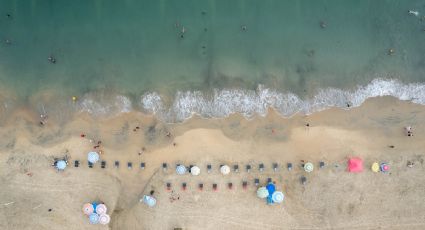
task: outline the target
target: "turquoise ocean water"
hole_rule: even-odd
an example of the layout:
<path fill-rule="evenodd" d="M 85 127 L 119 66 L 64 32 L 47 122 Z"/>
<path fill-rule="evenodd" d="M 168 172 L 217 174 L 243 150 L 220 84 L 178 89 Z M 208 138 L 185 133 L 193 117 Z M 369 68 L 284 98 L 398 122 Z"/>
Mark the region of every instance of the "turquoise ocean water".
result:
<path fill-rule="evenodd" d="M 4 92 L 1 96 L 3 113 L 19 105 L 26 105 L 40 112 L 54 114 L 60 111 L 86 111 L 96 115 L 105 115 L 136 110 L 155 113 L 165 121 L 181 121 L 196 113 L 206 117 L 222 117 L 238 111 L 249 117 L 257 114 L 264 115 L 268 107 L 273 107 L 283 115 L 289 116 L 297 112 L 311 113 L 331 106 L 358 106 L 368 97 L 388 95 L 425 104 L 425 2 L 420 0 L 346 0 L 306 0 L 294 1 L 272 0 L 161 0 L 151 1 L 129 0 L 118 1 L 106 0 L 27 0 L 0 0 L 0 83 Z M 73 104 L 69 98 L 78 95 L 78 102 Z M 56 59 L 55 65 L 48 60 L 49 55 Z M 418 15 L 409 14 L 408 10 L 418 11 Z"/>

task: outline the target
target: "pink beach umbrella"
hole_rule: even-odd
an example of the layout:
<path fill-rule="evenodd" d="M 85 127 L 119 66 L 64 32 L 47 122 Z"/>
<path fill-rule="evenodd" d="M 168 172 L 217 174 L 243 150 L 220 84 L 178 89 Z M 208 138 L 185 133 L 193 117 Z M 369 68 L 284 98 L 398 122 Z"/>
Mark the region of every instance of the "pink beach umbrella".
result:
<path fill-rule="evenodd" d="M 110 216 L 106 214 L 100 214 L 99 219 L 99 223 L 105 225 L 109 223 L 110 221 Z"/>
<path fill-rule="evenodd" d="M 96 207 L 96 213 L 100 214 L 98 215 L 105 214 L 106 214 L 107 210 L 107 209 L 106 205 L 102 204 L 98 204 Z"/>
<path fill-rule="evenodd" d="M 83 205 L 83 211 L 85 215 L 89 215 L 93 213 L 94 211 L 93 205 L 91 203 L 87 203 Z"/>
<path fill-rule="evenodd" d="M 353 157 L 348 160 L 348 171 L 354 173 L 358 173 L 363 171 L 363 161 L 362 159 L 357 157 Z"/>

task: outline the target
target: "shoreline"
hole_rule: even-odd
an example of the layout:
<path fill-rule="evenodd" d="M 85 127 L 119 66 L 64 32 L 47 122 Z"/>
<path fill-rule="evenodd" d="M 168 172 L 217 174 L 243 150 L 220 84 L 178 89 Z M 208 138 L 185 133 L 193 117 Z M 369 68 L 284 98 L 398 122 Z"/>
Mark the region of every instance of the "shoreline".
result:
<path fill-rule="evenodd" d="M 162 123 L 152 116 L 143 116 L 139 113 L 131 113 L 112 118 L 97 121 L 87 114 L 82 114 L 63 126 L 48 121 L 44 127 L 38 126 L 36 117 L 20 110 L 1 131 L 0 179 L 5 186 L 0 195 L 6 201 L 15 203 L 3 208 L 5 221 L 0 219 L 6 230 L 12 226 L 22 229 L 56 223 L 60 219 L 69 230 L 75 223 L 88 228 L 98 229 L 86 223 L 79 207 L 88 200 L 99 199 L 107 203 L 111 210 L 112 221 L 109 226 L 113 229 L 142 227 L 148 229 L 156 229 L 176 227 L 213 229 L 217 226 L 235 229 L 258 229 L 265 226 L 271 229 L 282 229 L 278 223 L 285 223 L 288 228 L 340 228 L 344 222 L 354 224 L 359 217 L 372 229 L 381 225 L 374 225 L 373 217 L 396 226 L 396 221 L 388 217 L 393 211 L 401 218 L 398 222 L 404 224 L 413 217 L 419 218 L 417 213 L 425 209 L 425 203 L 420 192 L 425 182 L 421 177 L 425 168 L 423 164 L 425 146 L 420 137 L 425 135 L 425 126 L 421 123 L 425 118 L 425 107 L 390 97 L 369 99 L 362 106 L 348 110 L 334 108 L 307 116 L 297 115 L 288 119 L 280 117 L 276 112 L 270 110 L 266 117 L 257 117 L 249 121 L 241 115 L 235 115 L 222 119 L 209 119 L 194 117 L 184 123 L 170 124 Z M 271 176 L 284 191 L 286 199 L 281 206 L 268 207 L 255 197 L 255 190 L 251 180 L 258 176 L 262 181 Z M 251 164 L 256 165 L 261 162 L 266 165 L 265 173 L 233 173 L 227 178 L 217 174 L 207 175 L 204 169 L 208 162 L 216 168 L 220 164 Z M 301 186 L 298 179 L 304 173 L 297 168 L 290 174 L 284 169 L 286 162 L 293 162 L 296 168 L 301 159 L 316 163 L 320 160 L 326 161 L 326 168 L 307 175 L 308 185 Z M 87 168 L 86 153 L 101 139 L 102 160 L 107 161 L 107 169 L 101 169 L 98 164 L 92 169 Z M 365 172 L 359 175 L 347 174 L 344 169 L 345 159 L 350 156 L 361 156 L 365 161 Z M 174 165 L 179 162 L 186 164 L 197 164 L 202 168 L 201 175 L 197 177 L 174 175 Z M 376 175 L 369 171 L 369 164 L 374 161 L 388 161 L 392 168 L 391 175 Z M 153 188 L 156 192 L 159 206 L 155 209 L 150 209 L 138 202 L 139 197 Z M 50 165 L 53 158 L 63 156 L 66 152 L 70 158 L 70 163 L 64 173 L 57 173 Z M 402 184 L 414 186 L 403 199 L 417 199 L 415 204 L 395 200 L 404 190 Z M 170 193 L 165 190 L 165 182 L 172 182 L 174 193 L 180 194 L 179 202 L 169 202 Z M 235 216 L 222 222 L 217 214 L 224 207 Z M 13 215 L 16 211 L 33 218 L 21 223 Z M 36 213 L 24 210 L 25 204 L 36 207 L 41 204 L 43 209 Z M 414 137 L 404 136 L 403 126 L 413 126 Z M 189 191 L 182 193 L 178 185 L 185 180 L 189 185 Z M 379 202 L 391 211 L 376 215 Z M 241 180 L 248 180 L 251 185 L 246 192 L 240 188 Z M 411 170 L 405 169 L 406 160 L 416 161 L 416 166 Z M 278 173 L 272 172 L 271 167 L 272 162 L 278 162 L 281 168 Z M 200 192 L 195 189 L 198 182 L 205 182 L 206 191 Z M 216 194 L 209 189 L 213 182 L 218 183 L 220 191 Z M 226 192 L 225 184 L 230 181 L 237 187 L 232 191 Z M 159 168 L 164 161 L 169 165 L 168 173 L 163 173 Z M 367 186 L 384 186 L 382 190 L 370 191 Z M 82 164 L 78 169 L 73 166 L 73 160 L 81 160 Z M 113 169 L 113 161 L 121 161 L 120 169 Z M 126 162 L 133 162 L 133 170 L 127 170 Z M 146 162 L 146 169 L 142 170 L 137 166 L 141 162 Z M 313 219 L 300 215 L 307 210 Z M 254 215 L 249 210 L 254 208 L 262 211 Z M 371 204 L 360 202 L 358 194 L 362 194 L 363 199 Z M 54 213 L 45 212 L 47 206 L 54 209 Z M 182 208 L 187 215 L 175 214 Z M 344 194 L 348 195 L 350 202 L 345 202 Z M 425 225 L 416 219 L 419 228 Z M 374 200 L 378 196 L 389 200 Z M 347 183 L 354 187 L 347 191 Z M 277 221 L 282 214 L 286 219 Z M 338 211 L 340 204 L 345 211 Z M 70 220 L 63 220 L 64 216 L 69 216 Z M 138 154 L 144 146 L 145 152 Z M 80 137 L 81 133 L 86 134 L 85 138 Z M 64 191 L 68 199 L 63 199 Z M 196 206 L 197 211 L 190 210 Z M 317 194 L 322 196 L 318 201 Z"/>

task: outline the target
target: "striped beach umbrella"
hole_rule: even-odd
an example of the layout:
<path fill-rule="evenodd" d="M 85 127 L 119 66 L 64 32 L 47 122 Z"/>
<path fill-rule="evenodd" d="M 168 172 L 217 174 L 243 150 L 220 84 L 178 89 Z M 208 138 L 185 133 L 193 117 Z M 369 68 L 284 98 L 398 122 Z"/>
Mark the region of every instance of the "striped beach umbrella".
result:
<path fill-rule="evenodd" d="M 107 210 L 107 209 L 106 205 L 102 204 L 98 204 L 96 207 L 96 213 L 100 215 L 101 214 L 106 214 Z"/>
<path fill-rule="evenodd" d="M 183 165 L 178 165 L 176 168 L 176 173 L 180 175 L 184 175 L 185 174 L 187 170 L 185 166 Z"/>
<path fill-rule="evenodd" d="M 390 169 L 389 165 L 385 163 L 381 163 L 380 168 L 382 172 L 388 172 Z"/>
<path fill-rule="evenodd" d="M 88 155 L 88 160 L 89 162 L 94 164 L 95 163 L 100 160 L 98 159 L 100 158 L 98 153 L 96 152 L 89 152 Z"/>
<path fill-rule="evenodd" d="M 87 203 L 83 205 L 83 210 L 84 214 L 89 215 L 93 213 L 94 211 L 93 205 L 91 203 Z"/>
<path fill-rule="evenodd" d="M 91 224 L 98 224 L 99 222 L 99 215 L 97 213 L 93 213 L 89 215 L 89 220 Z"/>
<path fill-rule="evenodd" d="M 196 176 L 200 174 L 200 168 L 198 166 L 194 166 L 190 169 L 192 170 L 190 171 L 192 175 Z"/>
<path fill-rule="evenodd" d="M 62 160 L 60 160 L 56 162 L 56 168 L 59 170 L 64 170 L 67 166 L 66 161 Z"/>
<path fill-rule="evenodd" d="M 259 189 L 258 187 L 257 193 L 257 197 L 262 198 L 262 199 L 268 197 L 269 195 L 269 193 L 266 187 L 260 187 Z"/>
<path fill-rule="evenodd" d="M 143 197 L 143 202 L 150 207 L 152 207 L 156 205 L 156 199 L 154 197 L 145 195 Z"/>
<path fill-rule="evenodd" d="M 110 216 L 106 214 L 100 214 L 99 217 L 99 223 L 103 225 L 105 225 L 109 223 L 110 221 Z"/>
<path fill-rule="evenodd" d="M 224 165 L 220 167 L 220 172 L 224 175 L 226 175 L 230 173 L 230 167 L 228 165 Z"/>
<path fill-rule="evenodd" d="M 314 165 L 312 163 L 308 162 L 304 164 L 304 170 L 309 173 L 310 171 L 311 173 L 314 169 Z"/>
<path fill-rule="evenodd" d="M 272 194 L 272 198 L 273 202 L 280 203 L 284 200 L 284 194 L 280 191 L 276 191 Z"/>

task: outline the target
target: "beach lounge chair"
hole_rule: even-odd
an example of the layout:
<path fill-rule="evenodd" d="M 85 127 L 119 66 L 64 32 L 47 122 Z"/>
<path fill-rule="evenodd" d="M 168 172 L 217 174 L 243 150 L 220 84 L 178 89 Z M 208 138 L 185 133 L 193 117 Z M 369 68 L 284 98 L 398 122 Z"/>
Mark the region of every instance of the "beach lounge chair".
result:
<path fill-rule="evenodd" d="M 246 165 L 246 171 L 249 173 L 251 170 L 251 165 Z"/>
<path fill-rule="evenodd" d="M 233 189 L 233 184 L 234 183 L 230 182 L 228 183 L 228 187 L 230 190 Z"/>
<path fill-rule="evenodd" d="M 128 169 L 132 169 L 132 162 L 128 162 L 127 165 Z"/>
<path fill-rule="evenodd" d="M 293 167 L 292 164 L 293 163 L 287 163 L 287 167 L 288 171 L 291 171 Z"/>
<path fill-rule="evenodd" d="M 278 163 L 273 163 L 273 170 L 276 172 L 278 169 Z"/>
<path fill-rule="evenodd" d="M 267 178 L 267 183 L 271 183 L 272 182 L 272 178 Z"/>
<path fill-rule="evenodd" d="M 75 160 L 74 163 L 74 167 L 79 167 L 79 160 Z"/>
<path fill-rule="evenodd" d="M 212 185 L 213 191 L 217 191 L 217 184 L 215 183 Z"/>
<path fill-rule="evenodd" d="M 303 175 L 300 179 L 302 185 L 305 185 L 307 181 L 307 178 L 304 176 Z"/>
<path fill-rule="evenodd" d="M 242 183 L 243 189 L 247 189 L 248 182 L 247 181 L 243 181 Z"/>
<path fill-rule="evenodd" d="M 259 182 L 260 182 L 258 178 L 255 178 L 254 181 L 255 186 L 259 186 Z"/>
<path fill-rule="evenodd" d="M 211 173 L 212 168 L 211 164 L 208 164 L 207 167 L 207 172 L 210 173 Z"/>
<path fill-rule="evenodd" d="M 167 171 L 168 165 L 167 167 L 167 163 L 163 163 L 162 165 L 163 171 Z"/>
<path fill-rule="evenodd" d="M 323 161 L 320 161 L 319 164 L 319 168 L 324 168 L 325 164 Z"/>
<path fill-rule="evenodd" d="M 142 170 L 145 169 L 145 162 L 141 162 L 140 167 Z"/>
<path fill-rule="evenodd" d="M 89 162 L 88 161 L 88 166 L 89 168 L 93 168 L 93 163 Z"/>
<path fill-rule="evenodd" d="M 235 173 L 239 172 L 239 166 L 238 165 L 234 165 L 233 169 L 234 167 L 234 172 L 237 172 Z"/>
<path fill-rule="evenodd" d="M 106 166 L 106 161 L 101 161 L 101 167 L 103 170 Z"/>
<path fill-rule="evenodd" d="M 119 163 L 120 165 L 119 161 L 115 161 L 114 164 L 115 168 L 119 168 Z"/>
<path fill-rule="evenodd" d="M 171 183 L 169 182 L 166 183 L 166 188 L 168 191 L 171 190 Z"/>
<path fill-rule="evenodd" d="M 203 185 L 204 187 L 203 183 L 199 183 L 198 187 L 201 192 L 203 189 Z"/>
<path fill-rule="evenodd" d="M 186 190 L 187 186 L 187 184 L 188 183 L 184 182 L 182 184 L 182 190 Z"/>
<path fill-rule="evenodd" d="M 261 163 L 259 165 L 259 171 L 262 172 L 264 171 L 264 165 L 265 164 Z"/>

